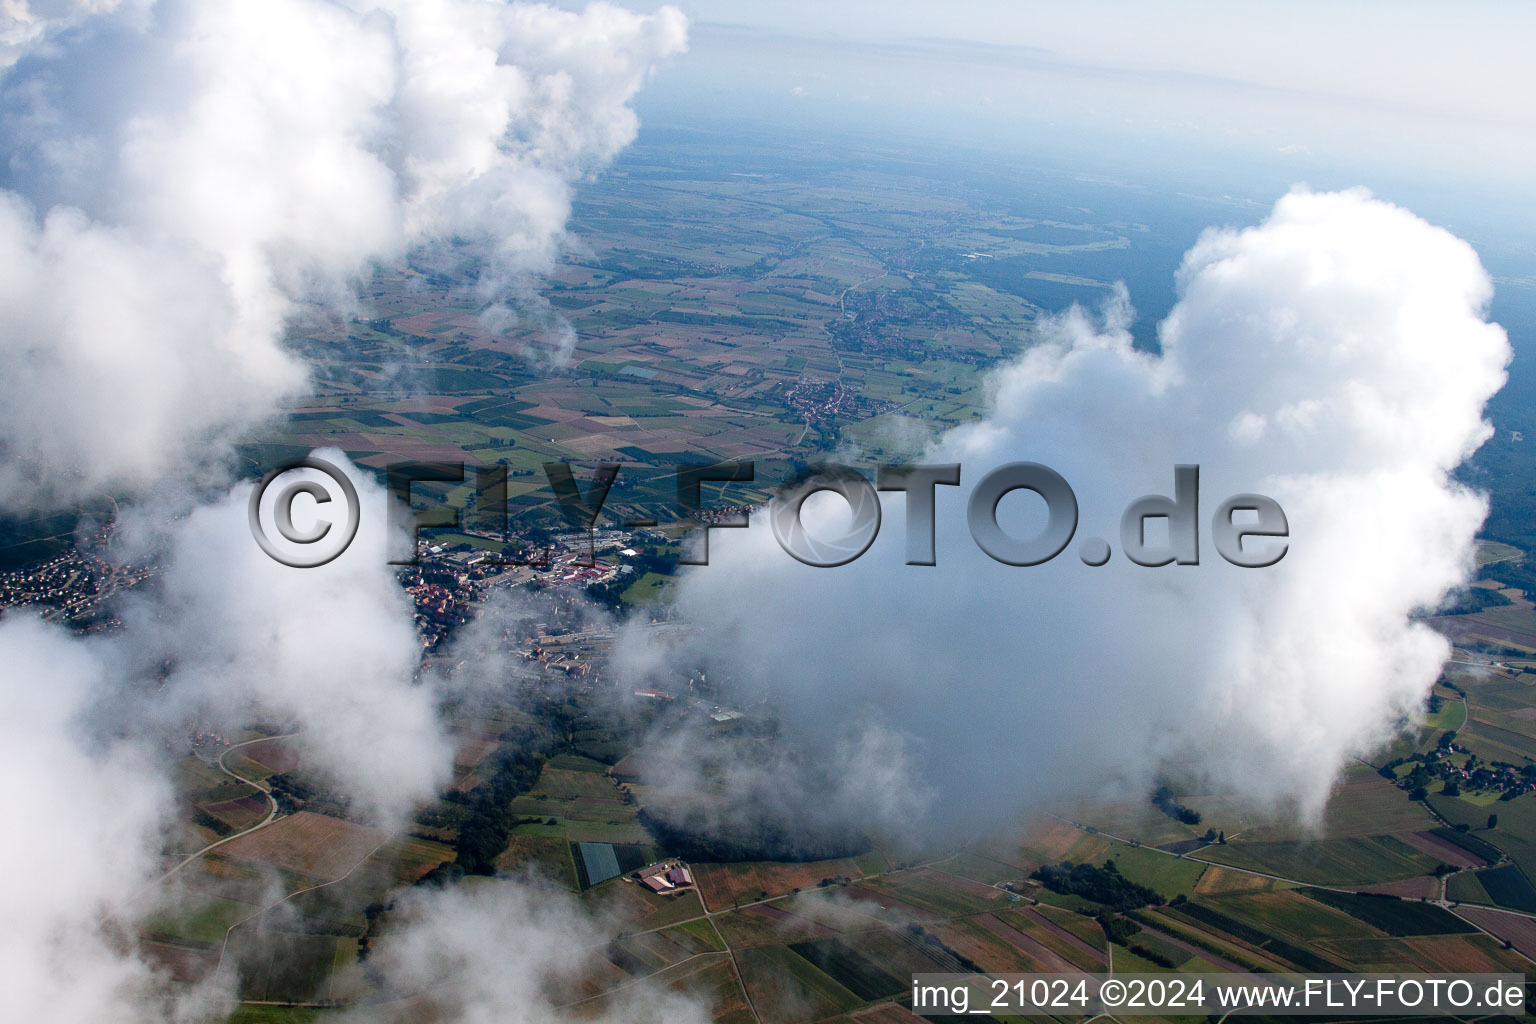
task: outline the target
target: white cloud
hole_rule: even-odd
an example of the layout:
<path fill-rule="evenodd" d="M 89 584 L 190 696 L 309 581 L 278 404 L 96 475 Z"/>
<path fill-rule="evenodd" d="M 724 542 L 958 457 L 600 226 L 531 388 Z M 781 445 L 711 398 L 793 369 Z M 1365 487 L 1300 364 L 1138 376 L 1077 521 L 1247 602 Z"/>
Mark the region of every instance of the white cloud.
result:
<path fill-rule="evenodd" d="M 413 995 L 394 1004 L 356 1010 L 343 1020 L 376 1023 L 422 1020 L 424 1015 L 461 1024 L 524 1024 L 566 1019 L 612 1024 L 699 1024 L 710 1018 L 699 1002 L 651 985 L 634 986 L 616 994 L 605 1008 L 595 1002 L 565 1010 L 560 1008 L 591 993 L 575 982 L 593 965 L 618 925 L 594 919 L 568 894 L 537 891 L 519 882 L 494 882 L 475 889 L 417 890 L 402 898 L 402 928 L 386 936 L 370 962 L 389 977 L 396 991 Z"/>
<path fill-rule="evenodd" d="M 1163 357 L 1132 351 L 1123 302 L 1112 302 L 1101 324 L 1077 310 L 1048 325 L 1037 345 L 993 376 L 989 415 L 940 437 L 918 462 L 963 464 L 962 486 L 937 488 L 937 567 L 904 566 L 904 504 L 887 499 L 881 539 L 858 561 L 837 569 L 806 568 L 779 549 L 761 512 L 750 530 L 713 534 L 710 563 L 684 577 L 678 602 L 720 673 L 739 679 L 745 692 L 771 694 L 802 749 L 817 750 L 869 715 L 912 738 L 913 776 L 938 788 L 934 820 L 971 825 L 1015 821 L 1019 813 L 1063 798 L 1136 791 L 1169 768 L 1267 809 L 1317 814 L 1341 765 L 1390 735 L 1397 720 L 1422 700 L 1448 651 L 1445 640 L 1407 617 L 1465 579 L 1485 502 L 1451 482 L 1449 472 L 1488 435 L 1482 405 L 1502 383 L 1509 350 L 1503 330 L 1481 319 L 1492 286 L 1470 246 L 1402 210 L 1358 192 L 1286 195 L 1259 228 L 1208 231 L 1188 254 L 1179 276 L 1181 300 L 1162 327 Z M 1103 569 L 1082 565 L 1075 544 L 1047 565 L 1015 569 L 980 553 L 965 527 L 965 498 L 989 469 L 1018 459 L 1040 462 L 1064 475 L 1082 509 L 1076 539 L 1108 538 L 1117 552 Z M 1201 565 L 1140 568 L 1118 551 L 1121 510 L 1142 493 L 1172 494 L 1177 463 L 1200 464 Z M 1270 569 L 1240 569 L 1221 560 L 1209 542 L 1209 519 L 1223 498 L 1244 491 L 1273 496 L 1290 517 L 1290 553 Z M 998 506 L 1002 526 L 1019 537 L 1036 534 L 1044 519 L 1017 495 Z"/>
<path fill-rule="evenodd" d="M 54 26 L 13 5 L 11 27 L 36 37 L 0 83 L 0 123 L 9 190 L 0 205 L 0 248 L 9 269 L 0 290 L 0 317 L 16 327 L 1 338 L 0 506 L 43 508 L 106 488 L 135 488 L 219 450 L 218 445 L 306 389 L 306 368 L 280 344 L 286 319 L 304 302 L 351 303 L 356 281 L 375 262 L 453 237 L 488 258 L 477 289 L 485 303 L 517 299 L 519 276 L 550 264 L 559 249 L 574 181 L 607 161 L 635 135 L 637 122 L 628 102 L 656 63 L 683 48 L 686 26 L 671 7 L 645 18 L 599 3 L 576 15 L 537 5 L 399 0 L 185 0 L 148 6 L 71 7 Z"/>
<path fill-rule="evenodd" d="M 574 182 L 611 158 L 636 132 L 629 101 L 656 63 L 683 48 L 685 21 L 671 7 L 645 18 L 599 3 L 576 15 L 543 6 L 462 0 L 124 0 L 0 0 L 0 321 L 0 509 L 55 509 L 103 490 L 160 493 L 125 515 L 141 538 L 164 546 L 169 571 L 125 612 L 124 634 L 87 643 L 10 614 L 0 626 L 0 649 L 8 664 L 0 761 L 20 783 L 13 801 L 29 836 L 0 862 L 1 978 L 7 1016 L 39 1022 L 208 1020 L 222 992 L 170 988 L 135 952 L 141 890 L 153 881 L 174 802 L 156 738 L 178 745 L 191 719 L 239 721 L 254 710 L 296 726 L 305 764 L 332 778 L 363 813 L 394 822 L 448 778 L 453 756 L 430 688 L 412 683 L 419 653 L 409 605 L 385 563 L 383 493 L 348 467 L 368 508 L 349 551 L 323 568 L 291 570 L 267 558 L 249 536 L 243 487 L 166 521 L 159 499 L 190 479 L 208 493 L 222 477 L 197 471 L 222 459 L 228 442 L 307 389 L 307 368 L 283 348 L 284 324 L 306 302 L 348 307 L 370 264 L 455 238 L 488 257 L 477 287 L 485 303 L 516 301 L 522 276 L 550 263 L 560 246 Z M 539 964 L 540 929 L 524 927 L 510 956 Z"/>
<path fill-rule="evenodd" d="M 174 809 L 169 785 L 157 774 L 151 751 L 104 729 L 96 708 L 110 697 L 110 653 L 80 643 L 60 629 L 18 616 L 0 623 L 0 645 L 8 666 L 0 682 L 6 713 L 0 720 L 0 767 L 8 780 L 14 839 L 0 849 L 0 974 L 6 1017 L 43 1024 L 76 1024 L 80 1021 L 127 1022 L 176 1019 L 177 1001 L 189 1005 L 215 993 L 173 993 L 145 963 L 124 951 L 132 946 L 133 899 L 156 864 L 160 828 Z"/>
<path fill-rule="evenodd" d="M 292 724 L 306 768 L 317 769 L 355 799 L 357 811 L 397 825 L 416 803 L 431 799 L 451 778 L 452 746 L 437 715 L 435 692 L 412 682 L 421 648 L 413 625 L 411 599 L 395 581 L 386 546 L 387 494 L 371 477 L 350 465 L 339 451 L 318 452 L 351 476 L 363 507 L 357 537 L 338 558 L 320 567 L 295 570 L 272 559 L 254 543 L 247 517 L 248 488 L 241 487 L 171 523 L 167 540 L 169 567 L 155 595 L 132 610 L 123 647 L 136 647 L 140 663 L 171 666 L 159 711 L 210 708 L 230 719 L 229 728 L 251 718 Z"/>

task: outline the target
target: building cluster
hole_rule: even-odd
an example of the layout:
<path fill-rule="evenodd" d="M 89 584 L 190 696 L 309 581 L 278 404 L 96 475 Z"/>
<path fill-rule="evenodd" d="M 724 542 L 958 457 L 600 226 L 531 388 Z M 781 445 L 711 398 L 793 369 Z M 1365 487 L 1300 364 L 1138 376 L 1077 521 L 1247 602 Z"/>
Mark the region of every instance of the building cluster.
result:
<path fill-rule="evenodd" d="M 230 740 L 226 737 L 219 733 L 211 731 L 193 730 L 191 738 L 191 746 L 196 749 L 206 748 L 222 748 L 230 745 Z"/>
<path fill-rule="evenodd" d="M 783 399 L 790 408 L 812 420 L 820 420 L 860 416 L 865 413 L 865 404 L 860 398 L 857 391 L 840 382 L 825 380 L 803 379 L 789 386 Z"/>
<path fill-rule="evenodd" d="M 658 893 L 674 892 L 694 886 L 695 882 L 690 869 L 682 861 L 673 860 L 656 863 L 638 871 L 631 877 L 638 883 L 653 892 Z"/>
<path fill-rule="evenodd" d="M 562 545 L 533 552 L 527 562 L 512 563 L 505 556 L 471 548 L 450 548 L 435 544 L 424 549 L 417 564 L 402 568 L 398 578 L 415 603 L 415 622 L 423 647 L 431 649 L 446 640 L 453 631 L 474 617 L 494 586 L 533 583 L 546 588 L 577 588 L 609 582 L 631 570 L 620 562 L 593 558 L 585 544 L 579 544 L 580 550 L 568 550 Z M 626 535 L 602 536 L 593 539 L 596 550 L 623 546 Z"/>
<path fill-rule="evenodd" d="M 529 651 L 529 659 L 537 663 L 543 675 L 550 676 L 558 673 L 565 679 L 595 685 L 602 677 L 602 669 L 607 659 L 607 642 L 599 646 L 593 641 L 609 639 L 589 635 L 584 632 L 557 637 L 540 636 Z"/>
<path fill-rule="evenodd" d="M 445 556 L 427 554 L 418 565 L 406 567 L 398 576 L 402 585 L 415 604 L 415 623 L 424 647 L 432 647 L 448 637 L 453 630 L 469 618 L 471 605 L 481 597 L 479 583 L 484 577 L 472 572 L 465 558 L 456 553 Z"/>
<path fill-rule="evenodd" d="M 589 556 L 585 552 L 579 553 L 574 552 L 554 558 L 543 582 L 555 585 L 586 585 L 610 582 L 629 567 L 612 564 Z"/>
<path fill-rule="evenodd" d="M 1447 736 L 1435 750 L 1388 762 L 1380 771 L 1383 775 L 1392 779 L 1402 788 L 1417 792 L 1437 780 L 1445 782 L 1447 796 L 1462 790 L 1497 792 L 1503 801 L 1536 791 L 1536 764 L 1516 765 L 1498 761 L 1484 761 Z M 1396 769 L 1405 764 L 1414 764 L 1414 769 L 1400 776 Z"/>
<path fill-rule="evenodd" d="M 748 504 L 715 506 L 700 509 L 696 514 L 697 520 L 709 524 L 724 524 L 745 522 L 749 513 L 755 510 L 756 506 Z"/>
<path fill-rule="evenodd" d="M 84 544 L 77 544 L 63 553 L 32 565 L 0 573 L 0 608 L 35 606 L 42 618 L 88 629 L 110 628 L 120 624 L 107 614 L 106 602 L 119 592 L 138 585 L 154 575 L 156 570 L 150 567 L 114 564 L 94 553 L 106 549 L 110 527 L 99 528 Z"/>

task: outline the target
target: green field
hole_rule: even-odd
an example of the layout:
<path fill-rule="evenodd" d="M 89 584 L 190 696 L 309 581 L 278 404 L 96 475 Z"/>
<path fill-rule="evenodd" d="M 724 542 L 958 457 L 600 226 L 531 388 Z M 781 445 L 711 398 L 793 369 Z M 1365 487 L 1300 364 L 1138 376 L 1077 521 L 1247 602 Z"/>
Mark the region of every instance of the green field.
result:
<path fill-rule="evenodd" d="M 967 851 L 938 863 L 935 867 L 946 872 L 991 885 L 1010 879 L 1020 878 L 1024 873 L 1016 866 L 1004 863 Z M 885 870 L 883 858 L 878 864 L 866 864 L 862 862 L 871 855 L 867 854 L 855 859 L 861 869 L 871 873 Z"/>
<path fill-rule="evenodd" d="M 1536 796 L 1526 795 L 1513 800 L 1478 803 L 1462 798 L 1448 798 L 1441 795 L 1432 795 L 1429 800 L 1435 810 L 1454 825 L 1469 825 L 1467 836 L 1491 845 L 1507 854 L 1529 877 L 1536 872 Z M 1487 829 L 1486 825 L 1490 815 L 1497 815 L 1497 828 Z"/>
<path fill-rule="evenodd" d="M 1115 844 L 1099 862 L 1099 866 L 1110 860 L 1114 860 L 1122 875 L 1132 882 L 1150 887 L 1166 900 L 1180 894 L 1189 895 L 1207 865 L 1143 847 L 1132 847 Z"/>
<path fill-rule="evenodd" d="M 232 932 L 225 956 L 240 969 L 240 997 L 245 1000 L 306 1002 L 322 1000 L 331 996 L 332 973 L 337 961 L 355 960 L 357 944 L 355 940 L 323 935 L 288 934 L 272 935 L 248 926 Z M 345 955 L 338 957 L 338 950 L 345 947 Z"/>
<path fill-rule="evenodd" d="M 891 895 L 908 904 L 944 917 L 984 912 L 997 906 L 997 899 L 974 895 L 946 884 L 941 876 L 910 872 L 900 872 L 863 880 L 860 884 L 866 888 Z"/>
<path fill-rule="evenodd" d="M 1379 934 L 1373 926 L 1353 915 L 1302 895 L 1305 889 L 1264 893 L 1242 894 L 1205 898 L 1203 903 L 1234 920 L 1243 922 L 1265 933 L 1308 944 L 1321 939 L 1368 938 Z"/>
<path fill-rule="evenodd" d="M 1495 904 L 1530 913 L 1536 913 L 1536 890 L 1517 865 L 1508 864 L 1503 866 L 1477 872 L 1476 876 L 1483 889 Z"/>
<path fill-rule="evenodd" d="M 1467 723 L 1467 708 L 1462 700 L 1445 700 L 1437 712 L 1425 716 L 1422 723 L 1423 727 L 1437 732 L 1458 731 Z"/>
<path fill-rule="evenodd" d="M 1280 937 L 1267 930 L 1224 912 L 1228 909 L 1243 910 L 1228 904 L 1218 910 L 1215 906 L 1193 901 L 1167 911 L 1169 916 L 1203 929 L 1213 929 L 1249 943 L 1266 953 L 1290 962 L 1305 970 L 1323 973 L 1340 973 L 1341 965 L 1315 953 L 1306 947 Z"/>
<path fill-rule="evenodd" d="M 1486 540 L 1479 540 L 1477 545 L 1476 558 L 1478 566 L 1510 561 L 1516 561 L 1522 558 L 1524 553 L 1521 549 L 1509 544 Z"/>
<path fill-rule="evenodd" d="M 639 578 L 621 593 L 620 598 L 626 605 L 639 605 L 648 604 L 662 599 L 668 586 L 673 582 L 672 577 L 652 572 L 647 572 Z"/>
<path fill-rule="evenodd" d="M 273 1006 L 239 1005 L 226 1024 L 312 1024 L 317 1021 L 328 1020 L 341 1016 L 341 1012 L 323 1011 L 314 1009 Z"/>
<path fill-rule="evenodd" d="M 899 994 L 909 986 L 909 979 L 898 977 L 859 953 L 838 938 L 793 944 L 788 948 L 806 960 L 862 1000 L 874 1000 Z"/>
<path fill-rule="evenodd" d="M 1198 857 L 1226 865 L 1243 868 L 1317 885 L 1344 885 L 1404 879 L 1429 873 L 1439 862 L 1390 835 L 1320 840 L 1316 841 L 1252 842 L 1236 841 L 1202 850 Z"/>
<path fill-rule="evenodd" d="M 1397 936 L 1440 934 L 1473 933 L 1475 928 L 1438 906 L 1395 898 L 1307 888 L 1298 891 L 1307 897 L 1343 911 L 1390 935 Z"/>
<path fill-rule="evenodd" d="M 1447 898 L 1456 901 L 1490 904 L 1494 902 L 1477 877 L 1476 872 L 1464 871 L 1450 877 L 1447 881 L 1446 890 Z"/>
<path fill-rule="evenodd" d="M 737 955 L 737 962 L 749 993 L 754 996 L 754 1003 L 761 1003 L 765 1021 L 788 1021 L 805 1018 L 801 1014 L 817 1019 L 856 1008 L 864 1001 L 804 958 L 783 946 L 770 946 L 745 950 Z"/>
<path fill-rule="evenodd" d="M 150 934 L 211 945 L 221 944 L 230 928 L 258 912 L 259 908 L 251 904 L 212 896 L 197 896 L 190 899 L 189 905 L 172 914 L 164 915 L 151 919 L 145 927 Z"/>
<path fill-rule="evenodd" d="M 1116 970 L 1128 973 L 1166 973 L 1167 969 L 1156 963 L 1137 954 L 1128 946 L 1114 944 L 1113 957 Z M 1138 936 L 1131 940 L 1133 944 L 1138 944 L 1142 938 Z"/>

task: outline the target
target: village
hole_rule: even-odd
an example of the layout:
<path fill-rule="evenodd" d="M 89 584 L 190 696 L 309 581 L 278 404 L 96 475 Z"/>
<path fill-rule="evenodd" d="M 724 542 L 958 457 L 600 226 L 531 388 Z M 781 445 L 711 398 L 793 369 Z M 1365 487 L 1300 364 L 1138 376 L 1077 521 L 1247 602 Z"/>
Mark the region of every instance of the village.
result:
<path fill-rule="evenodd" d="M 112 524 L 98 527 L 75 541 L 66 551 L 31 565 L 0 573 L 0 609 L 33 605 L 42 619 L 63 623 L 83 632 L 110 631 L 122 625 L 111 613 L 108 602 L 116 595 L 139 585 L 157 574 L 156 567 L 114 563 L 102 556 L 112 537 Z"/>
<path fill-rule="evenodd" d="M 1521 765 L 1481 759 L 1462 745 L 1456 744 L 1454 733 L 1445 733 L 1435 749 L 1386 762 L 1379 773 L 1410 793 L 1411 800 L 1423 800 L 1429 795 L 1431 784 L 1441 782 L 1440 794 L 1449 797 L 1475 792 L 1497 793 L 1501 802 L 1536 791 L 1536 762 Z"/>
<path fill-rule="evenodd" d="M 429 650 L 446 641 L 456 629 L 472 619 L 496 589 L 530 585 L 534 588 L 578 588 L 611 583 L 634 572 L 624 560 L 635 557 L 629 532 L 603 531 L 569 544 L 562 538 L 530 554 L 526 561 L 514 560 L 463 544 L 449 546 L 435 543 L 423 547 L 418 564 L 402 568 L 397 577 L 416 605 L 414 620 L 423 648 Z M 597 559 L 597 552 L 614 552 L 608 559 Z"/>

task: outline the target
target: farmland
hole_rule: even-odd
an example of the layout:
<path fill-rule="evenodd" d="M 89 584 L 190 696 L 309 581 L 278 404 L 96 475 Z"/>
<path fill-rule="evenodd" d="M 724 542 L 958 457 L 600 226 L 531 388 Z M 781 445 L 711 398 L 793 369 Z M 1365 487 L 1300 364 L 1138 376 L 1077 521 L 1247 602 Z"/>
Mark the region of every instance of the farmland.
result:
<path fill-rule="evenodd" d="M 1198 862 L 1170 856 L 1142 847 L 1122 847 L 1105 852 L 1101 864 L 1113 860 L 1121 873 L 1131 881 L 1149 887 L 1165 899 L 1191 894 L 1206 868 Z"/>
<path fill-rule="evenodd" d="M 509 872 L 531 867 L 571 888 L 583 888 L 572 844 L 605 843 L 631 849 L 641 864 L 655 858 L 652 841 L 637 819 L 637 810 L 607 774 L 604 764 L 575 754 L 561 754 L 547 761 L 532 789 L 512 801 L 510 810 L 520 818 L 511 833 L 507 850 L 496 860 L 497 868 Z"/>
<path fill-rule="evenodd" d="M 223 856 L 329 880 L 338 878 L 349 870 L 361 859 L 382 844 L 386 836 L 378 831 L 328 816 L 302 811 L 251 835 L 239 838 L 222 848 Z"/>
<path fill-rule="evenodd" d="M 707 903 L 714 907 L 731 906 L 816 887 L 824 880 L 859 878 L 863 873 L 852 859 L 845 859 L 797 864 L 771 863 L 744 863 L 701 866 L 697 873 L 699 888 Z"/>
<path fill-rule="evenodd" d="M 1320 885 L 1344 885 L 1405 878 L 1426 874 L 1436 866 L 1436 861 L 1407 843 L 1391 835 L 1324 840 L 1261 841 L 1229 844 L 1201 852 L 1201 856 L 1224 865 L 1249 868 Z"/>
<path fill-rule="evenodd" d="M 180 979 L 199 980 L 225 962 L 240 969 L 240 997 L 274 1003 L 380 1001 L 433 1020 L 432 993 L 381 992 L 365 967 L 414 893 L 455 885 L 477 897 L 529 885 L 598 915 L 615 933 L 560 990 L 583 1015 L 598 1015 L 643 979 L 703 995 L 723 1021 L 911 1021 L 901 1006 L 911 973 L 932 971 L 1523 970 L 1536 946 L 1536 794 L 1431 784 L 1413 800 L 1412 766 L 1387 761 L 1434 752 L 1448 733 L 1467 755 L 1517 768 L 1536 757 L 1536 649 L 1516 641 L 1536 629 L 1530 605 L 1517 602 L 1437 625 L 1464 638 L 1432 705 L 1405 713 L 1404 736 L 1346 766 L 1320 819 L 1303 822 L 1243 805 L 1212 781 L 1167 780 L 1183 818 L 1133 791 L 1105 801 L 1039 806 L 1033 820 L 1002 823 L 988 837 L 872 835 L 866 853 L 826 860 L 691 862 L 697 888 L 656 895 L 632 879 L 633 868 L 672 855 L 639 813 L 659 790 L 646 781 L 636 733 L 589 692 L 529 692 L 450 712 L 454 783 L 392 832 L 327 797 L 293 741 L 250 731 L 225 763 L 257 786 L 232 779 L 206 751 L 174 765 L 187 826 L 168 852 L 183 857 L 261 821 L 271 806 L 262 788 L 319 793 L 307 807 L 284 806 L 271 824 L 202 854 L 174 877 L 143 938 Z M 316 391 L 241 453 L 249 471 L 317 445 L 335 445 L 375 472 L 402 458 L 506 465 L 514 533 L 561 527 L 544 462 L 622 465 L 605 509 L 611 519 L 676 520 L 675 466 L 688 461 L 752 460 L 754 480 L 705 490 L 709 502 L 754 503 L 794 467 L 850 452 L 867 462 L 911 458 L 939 431 L 980 416 L 988 370 L 1026 348 L 1039 319 L 1075 301 L 1099 302 L 1124 278 L 1144 308 L 1132 333 L 1146 347 L 1180 256 L 1212 210 L 1240 218 L 1238 207 L 1213 198 L 1146 223 L 1130 217 L 1115 184 L 1045 179 L 1026 200 L 1001 204 L 968 180 L 938 182 L 889 152 L 846 162 L 799 143 L 736 163 L 706 138 L 642 140 L 607 175 L 583 185 L 573 207 L 573 244 L 511 322 L 479 317 L 479 302 L 427 264 L 378 267 L 356 317 L 302 322 L 290 342 L 316 369 Z M 1106 867 L 1157 895 L 1151 906 L 1124 908 L 1044 887 L 1031 873 L 1059 862 Z M 619 602 L 664 618 L 672 577 L 655 564 L 616 588 Z M 245 1005 L 236 1019 L 250 1023 L 337 1019 L 328 1008 Z M 1520 563 L 1519 549 L 1484 546 L 1485 572 Z M 427 484 L 418 492 L 464 503 L 466 486 Z M 472 520 L 454 540 L 494 548 Z M 483 859 L 463 858 L 468 832 L 490 845 Z M 664 712 L 645 709 L 643 726 L 665 728 Z M 590 872 L 581 844 L 604 848 Z"/>
<path fill-rule="evenodd" d="M 1484 901 L 1515 900 L 1495 876 L 1475 849 L 1494 850 L 1482 836 L 1423 828 L 1425 814 L 1397 789 L 1355 772 L 1338 791 L 1376 831 L 1340 825 L 1340 835 L 1306 841 L 1272 827 L 1181 852 L 1147 846 L 1058 818 L 1041 819 L 1016 844 L 996 841 L 942 851 L 916 865 L 880 846 L 856 858 L 803 862 L 692 863 L 699 890 L 657 896 L 624 875 L 586 887 L 578 898 L 622 930 L 593 965 L 570 983 L 568 997 L 596 1010 L 634 979 L 649 978 L 709 997 L 719 1020 L 879 1019 L 902 1005 L 909 976 L 916 972 L 1105 970 L 1111 950 L 1100 923 L 1106 910 L 1081 896 L 1063 897 L 1028 879 L 1035 866 L 1065 861 L 1108 864 L 1172 904 L 1128 912 L 1142 930 L 1112 948 L 1115 971 L 1448 969 L 1517 970 L 1526 935 L 1518 922 L 1494 929 L 1469 906 L 1462 918 L 1429 903 L 1303 887 L 1255 871 L 1295 878 L 1398 874 L 1427 871 L 1440 857 L 1468 864 L 1451 882 L 1480 885 Z M 451 814 L 420 835 L 386 838 L 358 824 L 300 811 L 205 858 L 189 881 L 207 900 L 180 917 L 165 917 L 154 940 L 202 971 L 223 958 L 240 967 L 242 998 L 286 1002 L 367 997 L 368 975 L 356 969 L 359 952 L 370 939 L 379 895 L 453 858 Z M 637 818 L 647 787 L 621 785 L 604 763 L 558 748 L 544 758 L 530 788 L 511 799 L 515 823 L 496 865 L 506 878 L 464 880 L 473 886 L 516 885 L 529 868 L 573 891 L 585 888 L 572 851 L 595 828 L 638 838 L 625 867 L 661 855 Z M 284 893 L 298 917 L 268 917 L 261 908 Z M 1122 804 L 1103 820 L 1124 827 L 1136 815 Z M 495 751 L 477 750 L 471 772 L 491 763 Z M 485 735 L 489 725 L 464 722 L 464 735 Z M 1512 951 L 1479 928 L 1519 940 Z"/>
<path fill-rule="evenodd" d="M 1028 217 L 1004 211 L 980 187 L 945 188 L 903 171 L 908 154 L 870 155 L 896 172 L 856 171 L 826 158 L 815 143 L 773 141 L 774 161 L 794 158 L 794 175 L 721 177 L 727 154 L 704 139 L 664 138 L 634 146 L 608 174 L 586 186 L 573 208 L 572 232 L 581 241 L 512 325 L 480 317 L 476 300 L 426 267 L 405 263 L 380 269 L 367 287 L 367 313 L 346 322 L 311 322 L 290 340 L 317 368 L 318 394 L 291 410 L 282 428 L 243 450 L 252 467 L 315 445 L 336 445 L 367 468 L 405 459 L 507 464 L 510 497 L 518 525 L 558 523 L 540 465 L 551 460 L 625 465 L 608 505 L 617 517 L 674 517 L 670 470 L 679 460 L 750 459 L 758 464 L 757 480 L 736 489 L 739 501 L 757 500 L 791 467 L 852 441 L 871 458 L 909 458 L 935 429 L 977 418 L 986 368 L 1021 350 L 1038 317 L 1078 301 L 1097 305 L 1118 279 L 1135 280 L 1154 312 L 1163 304 L 1178 256 L 1197 231 L 1198 215 L 1181 211 L 1156 227 L 1082 223 L 1084 182 L 1057 182 Z M 637 603 L 656 597 L 654 580 L 629 595 Z M 463 488 L 426 484 L 422 492 L 463 496 Z M 655 224 L 678 222 L 690 230 L 657 234 Z M 1137 337 L 1149 344 L 1150 324 L 1137 321 Z"/>
<path fill-rule="evenodd" d="M 1453 933 L 1473 930 L 1461 927 L 1441 908 L 1399 899 L 1352 895 L 1325 890 L 1306 889 L 1300 892 L 1307 897 L 1336 908 L 1380 930 L 1395 936 Z"/>

